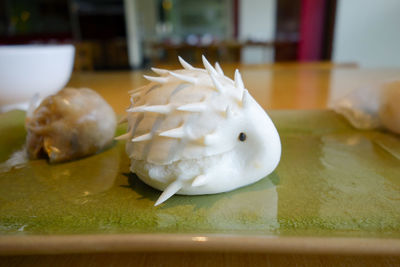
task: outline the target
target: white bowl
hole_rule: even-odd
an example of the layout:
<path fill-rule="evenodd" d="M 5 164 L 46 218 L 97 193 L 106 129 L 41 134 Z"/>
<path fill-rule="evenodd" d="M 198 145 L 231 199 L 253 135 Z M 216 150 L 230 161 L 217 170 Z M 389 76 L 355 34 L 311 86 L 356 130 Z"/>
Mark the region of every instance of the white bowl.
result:
<path fill-rule="evenodd" d="M 65 86 L 69 79 L 72 71 L 73 66 L 75 49 L 73 45 L 7 45 L 5 46 L 0 46 L 0 112 L 5 112 L 14 109 L 21 109 L 26 110 L 29 104 L 29 101 L 35 94 L 39 94 L 39 100 L 49 95 L 56 93 Z"/>

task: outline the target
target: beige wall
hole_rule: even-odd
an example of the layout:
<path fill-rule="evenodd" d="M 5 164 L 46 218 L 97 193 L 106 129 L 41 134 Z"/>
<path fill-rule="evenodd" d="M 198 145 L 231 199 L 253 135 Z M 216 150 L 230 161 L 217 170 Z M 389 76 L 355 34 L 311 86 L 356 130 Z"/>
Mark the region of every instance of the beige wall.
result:
<path fill-rule="evenodd" d="M 336 62 L 356 62 L 362 67 L 400 67 L 400 0 L 339 0 L 338 2 L 334 41 L 333 60 Z"/>
<path fill-rule="evenodd" d="M 275 37 L 276 11 L 276 0 L 240 0 L 239 13 L 239 40 L 244 41 L 251 39 L 258 41 L 273 41 Z M 273 62 L 274 56 L 274 52 L 273 48 L 249 47 L 242 50 L 242 59 L 243 63 L 268 63 Z"/>

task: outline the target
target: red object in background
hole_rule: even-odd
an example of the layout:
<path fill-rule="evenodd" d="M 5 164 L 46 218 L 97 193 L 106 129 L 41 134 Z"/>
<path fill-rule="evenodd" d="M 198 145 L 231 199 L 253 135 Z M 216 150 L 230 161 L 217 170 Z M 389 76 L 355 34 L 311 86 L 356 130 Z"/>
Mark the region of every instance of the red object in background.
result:
<path fill-rule="evenodd" d="M 299 41 L 298 52 L 298 61 L 317 61 L 322 59 L 324 36 L 325 18 L 326 4 L 326 0 L 302 0 L 301 3 L 300 35 Z"/>

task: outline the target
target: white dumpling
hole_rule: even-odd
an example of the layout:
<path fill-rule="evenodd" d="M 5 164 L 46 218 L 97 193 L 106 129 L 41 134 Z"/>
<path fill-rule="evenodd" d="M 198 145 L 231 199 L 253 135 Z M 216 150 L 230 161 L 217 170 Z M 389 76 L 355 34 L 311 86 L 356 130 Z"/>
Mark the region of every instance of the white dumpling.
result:
<path fill-rule="evenodd" d="M 204 69 L 195 68 L 180 58 L 183 69 L 173 71 L 152 69 L 161 76 L 155 77 L 144 76 L 152 82 L 131 92 L 132 106 L 127 110 L 128 132 L 118 139 L 127 139 L 126 150 L 131 160 L 131 170 L 145 183 L 163 192 L 155 204 L 160 204 L 176 193 L 188 195 L 211 194 L 229 191 L 255 182 L 267 176 L 278 166 L 281 153 L 281 145 L 279 135 L 269 116 L 253 98 L 244 86 L 240 73 L 236 70 L 234 81 L 226 76 L 217 64 L 215 68 L 203 57 Z"/>
<path fill-rule="evenodd" d="M 379 110 L 379 117 L 383 126 L 389 130 L 394 132 L 400 134 L 400 81 L 397 81 L 386 84 L 383 89 L 384 93 L 381 99 L 381 104 Z"/>
<path fill-rule="evenodd" d="M 383 128 L 391 131 L 395 133 L 400 133 L 400 80 L 394 80 L 381 83 L 382 84 L 358 88 L 332 104 L 331 108 L 338 113 L 343 115 L 355 128 L 362 129 L 370 129 Z"/>

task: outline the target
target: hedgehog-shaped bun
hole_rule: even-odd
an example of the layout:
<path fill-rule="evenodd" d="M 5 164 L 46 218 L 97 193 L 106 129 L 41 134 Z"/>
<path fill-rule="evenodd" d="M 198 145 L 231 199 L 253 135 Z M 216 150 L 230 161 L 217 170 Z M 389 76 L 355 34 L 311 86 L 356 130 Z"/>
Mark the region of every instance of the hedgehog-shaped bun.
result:
<path fill-rule="evenodd" d="M 131 107 L 127 110 L 128 132 L 118 139 L 127 139 L 126 151 L 131 161 L 130 169 L 145 183 L 163 192 L 155 204 L 160 204 L 176 193 L 187 195 L 209 194 L 229 191 L 256 182 L 272 172 L 280 162 L 281 146 L 278 132 L 267 114 L 252 97 L 244 86 L 240 73 L 236 69 L 234 81 L 226 77 L 218 64 L 214 68 L 203 55 L 203 62 L 205 69 L 195 68 L 179 57 L 183 69 L 173 71 L 151 68 L 159 77 L 144 76 L 152 83 L 131 91 Z"/>

